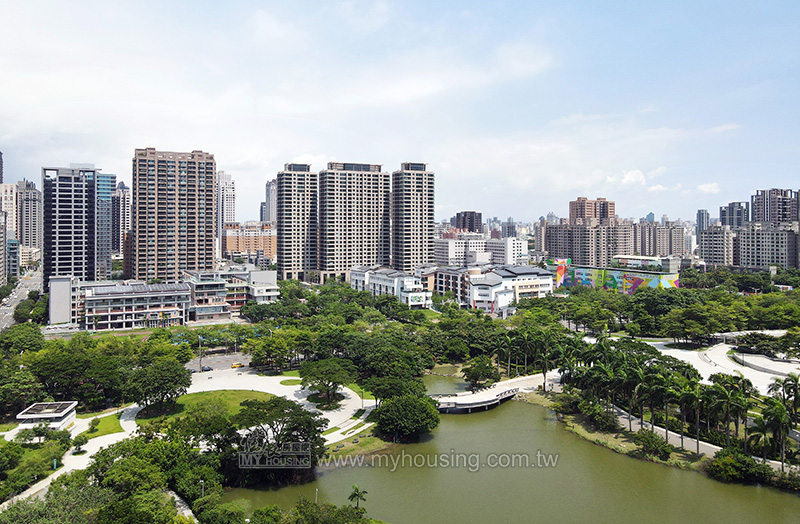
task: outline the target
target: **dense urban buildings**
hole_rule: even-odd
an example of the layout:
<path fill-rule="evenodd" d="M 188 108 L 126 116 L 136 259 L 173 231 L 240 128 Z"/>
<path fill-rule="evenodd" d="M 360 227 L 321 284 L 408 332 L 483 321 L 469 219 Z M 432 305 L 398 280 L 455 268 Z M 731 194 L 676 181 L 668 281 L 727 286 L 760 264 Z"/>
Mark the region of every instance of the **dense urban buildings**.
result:
<path fill-rule="evenodd" d="M 704 209 L 700 209 L 697 211 L 696 222 L 696 234 L 699 245 L 701 233 L 709 228 L 711 224 L 710 216 L 708 210 Z"/>
<path fill-rule="evenodd" d="M 472 211 L 463 211 L 461 212 L 457 212 L 452 225 L 457 229 L 472 232 L 483 233 L 482 215 L 480 212 Z"/>
<path fill-rule="evenodd" d="M 124 249 L 125 234 L 129 232 L 132 226 L 131 217 L 131 190 L 123 182 L 119 182 L 115 191 L 112 195 L 112 252 L 121 253 Z"/>
<path fill-rule="evenodd" d="M 611 225 L 616 218 L 615 207 L 615 202 L 609 201 L 605 198 L 598 198 L 595 200 L 590 200 L 585 197 L 579 197 L 574 201 L 569 201 L 569 224 L 574 225 Z"/>
<path fill-rule="evenodd" d="M 433 258 L 434 212 L 434 172 L 428 171 L 425 163 L 403 163 L 400 170 L 392 173 L 392 266 L 399 271 L 411 272 L 417 267 L 431 262 Z"/>
<path fill-rule="evenodd" d="M 744 227 L 750 219 L 749 207 L 751 203 L 747 202 L 732 202 L 724 206 L 720 207 L 720 224 L 724 226 L 726 225 L 735 228 Z"/>
<path fill-rule="evenodd" d="M 168 152 L 147 148 L 135 150 L 133 161 L 132 229 L 133 233 L 130 267 L 134 278 L 146 281 L 157 279 L 166 282 L 177 282 L 184 270 L 210 270 L 214 268 L 214 245 L 216 221 L 216 163 L 212 154 L 197 150 L 190 152 Z"/>
<path fill-rule="evenodd" d="M 43 279 L 45 290 L 48 289 L 50 278 L 54 276 L 70 276 L 83 280 L 94 280 L 96 276 L 96 221 L 95 217 L 97 177 L 98 170 L 89 164 L 71 164 L 71 168 L 42 168 L 43 221 Z"/>
<path fill-rule="evenodd" d="M 269 223 L 257 221 L 247 221 L 242 223 L 234 222 L 225 224 L 223 235 L 223 256 L 227 258 L 244 257 L 255 255 L 260 251 L 267 257 L 274 260 L 276 256 L 277 246 L 277 232 L 275 227 Z"/>
<path fill-rule="evenodd" d="M 276 181 L 277 191 L 276 203 L 277 225 L 277 265 L 279 279 L 289 279 L 310 280 L 311 272 L 317 271 L 318 214 L 318 181 L 316 173 L 312 173 L 308 164 L 286 164 L 283 171 L 278 172 Z"/>
<path fill-rule="evenodd" d="M 774 188 L 766 190 L 757 190 L 755 195 L 751 196 L 751 220 L 754 222 L 769 222 L 775 224 L 785 222 L 793 222 L 798 221 L 798 192 L 790 189 L 779 189 Z"/>

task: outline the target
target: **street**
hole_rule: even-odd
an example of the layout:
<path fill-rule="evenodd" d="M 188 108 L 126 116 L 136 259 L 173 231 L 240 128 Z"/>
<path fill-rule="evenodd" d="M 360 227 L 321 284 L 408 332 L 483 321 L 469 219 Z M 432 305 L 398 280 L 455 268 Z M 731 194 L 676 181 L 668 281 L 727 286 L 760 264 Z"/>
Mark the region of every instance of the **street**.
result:
<path fill-rule="evenodd" d="M 26 273 L 24 276 L 21 276 L 14 291 L 7 298 L 6 305 L 0 305 L 0 330 L 6 329 L 15 323 L 13 317 L 14 310 L 19 303 L 27 298 L 29 291 L 35 290 L 42 291 L 42 273 L 40 268 L 34 271 Z"/>

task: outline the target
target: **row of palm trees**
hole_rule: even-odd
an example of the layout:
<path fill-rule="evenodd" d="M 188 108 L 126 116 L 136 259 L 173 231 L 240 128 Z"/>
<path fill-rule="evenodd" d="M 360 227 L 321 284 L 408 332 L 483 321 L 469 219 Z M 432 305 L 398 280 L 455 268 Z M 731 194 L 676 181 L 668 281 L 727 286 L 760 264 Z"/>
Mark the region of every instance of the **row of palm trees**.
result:
<path fill-rule="evenodd" d="M 796 418 L 796 408 L 800 403 L 800 380 L 788 377 L 774 387 L 775 396 L 761 400 L 757 390 L 748 379 L 740 375 L 715 374 L 711 377 L 712 385 L 700 384 L 700 374 L 689 364 L 664 355 L 645 343 L 626 339 L 612 342 L 601 336 L 595 344 L 574 344 L 560 349 L 559 370 L 562 374 L 562 382 L 590 393 L 610 411 L 614 405 L 624 406 L 628 413 L 628 424 L 631 431 L 633 414 L 637 412 L 644 427 L 645 410 L 649 411 L 651 429 L 655 431 L 655 421 L 663 414 L 665 438 L 668 438 L 670 414 L 680 416 L 680 445 L 684 448 L 684 432 L 689 418 L 694 426 L 697 451 L 699 455 L 700 430 L 704 422 L 707 432 L 719 431 L 722 424 L 726 445 L 731 446 L 731 425 L 738 439 L 740 424 L 744 425 L 743 449 L 746 454 L 749 448 L 759 449 L 765 461 L 771 444 L 779 448 L 782 467 L 786 457 L 787 440 Z M 761 414 L 751 419 L 749 412 L 761 407 Z"/>

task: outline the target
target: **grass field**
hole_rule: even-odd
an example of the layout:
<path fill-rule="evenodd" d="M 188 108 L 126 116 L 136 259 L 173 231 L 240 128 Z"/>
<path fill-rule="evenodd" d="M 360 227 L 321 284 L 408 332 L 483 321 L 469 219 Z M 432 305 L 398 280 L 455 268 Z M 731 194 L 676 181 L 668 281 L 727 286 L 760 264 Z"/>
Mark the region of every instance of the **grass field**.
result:
<path fill-rule="evenodd" d="M 288 379 L 280 381 L 280 384 L 283 385 L 289 386 L 300 385 L 302 381 L 300 380 L 302 379 Z"/>
<path fill-rule="evenodd" d="M 267 393 L 247 390 L 220 390 L 218 391 L 202 392 L 184 395 L 177 400 L 175 409 L 168 413 L 159 413 L 147 408 L 141 411 L 136 418 L 137 425 L 157 420 L 176 418 L 189 408 L 205 400 L 217 399 L 222 401 L 225 405 L 230 415 L 238 414 L 241 409 L 240 403 L 245 400 L 251 399 L 260 400 L 267 400 L 273 396 Z"/>
<path fill-rule="evenodd" d="M 90 432 L 87 430 L 81 434 L 85 434 L 89 439 L 124 431 L 119 422 L 119 414 L 116 414 L 103 417 L 97 419 L 100 421 L 96 432 Z"/>
<path fill-rule="evenodd" d="M 9 431 L 17 427 L 19 423 L 13 422 L 8 422 L 4 423 L 0 423 L 0 432 L 4 432 Z"/>

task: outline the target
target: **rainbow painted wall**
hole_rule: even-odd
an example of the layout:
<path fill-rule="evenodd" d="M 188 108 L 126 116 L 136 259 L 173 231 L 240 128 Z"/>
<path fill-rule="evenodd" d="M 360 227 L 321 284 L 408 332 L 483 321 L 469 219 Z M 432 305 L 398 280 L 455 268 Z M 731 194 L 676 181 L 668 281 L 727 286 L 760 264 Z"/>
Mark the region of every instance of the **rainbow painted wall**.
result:
<path fill-rule="evenodd" d="M 631 294 L 641 287 L 662 288 L 679 288 L 679 273 L 661 273 L 637 271 L 629 269 L 608 268 L 610 269 L 576 266 L 572 266 L 569 259 L 554 259 L 548 261 L 548 269 L 554 273 L 554 290 L 563 286 L 568 288 L 577 285 L 616 290 L 622 293 Z"/>

